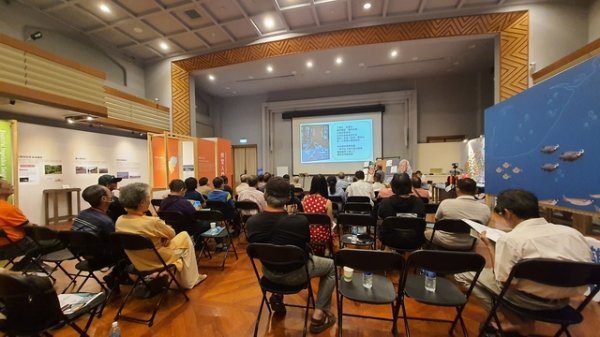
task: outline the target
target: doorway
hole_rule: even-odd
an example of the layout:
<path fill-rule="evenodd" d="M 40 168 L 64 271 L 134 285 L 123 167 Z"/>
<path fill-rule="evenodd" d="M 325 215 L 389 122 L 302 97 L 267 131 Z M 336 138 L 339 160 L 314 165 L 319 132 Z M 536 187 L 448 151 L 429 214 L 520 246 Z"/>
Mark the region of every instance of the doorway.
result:
<path fill-rule="evenodd" d="M 235 184 L 232 186 L 237 186 L 240 182 L 240 175 L 245 174 L 257 174 L 257 144 L 252 144 L 248 145 L 232 145 L 233 152 L 234 182 Z"/>

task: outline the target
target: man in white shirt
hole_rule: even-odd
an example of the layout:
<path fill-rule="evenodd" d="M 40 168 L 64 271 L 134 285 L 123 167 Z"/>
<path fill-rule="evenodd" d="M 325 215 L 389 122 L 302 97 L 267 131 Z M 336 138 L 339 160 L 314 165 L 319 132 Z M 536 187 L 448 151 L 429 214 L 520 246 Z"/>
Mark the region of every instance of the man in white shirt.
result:
<path fill-rule="evenodd" d="M 255 175 L 250 175 L 247 180 L 249 187 L 248 189 L 241 191 L 238 195 L 238 201 L 251 201 L 256 203 L 259 207 L 261 213 L 266 205 L 267 205 L 264 197 L 264 193 L 260 191 L 256 188 L 258 184 L 258 177 Z M 248 210 L 244 210 L 242 214 L 246 215 L 250 215 Z"/>
<path fill-rule="evenodd" d="M 339 173 L 338 171 L 337 177 L 336 188 L 340 188 L 346 190 L 349 185 L 349 184 L 345 179 L 345 173 L 340 171 Z"/>
<path fill-rule="evenodd" d="M 247 182 L 249 178 L 249 175 L 245 174 L 241 174 L 240 179 L 241 183 L 236 187 L 235 191 L 238 196 L 241 192 L 250 188 Z"/>
<path fill-rule="evenodd" d="M 435 216 L 435 221 L 446 219 L 468 219 L 476 221 L 484 225 L 488 224 L 490 217 L 490 210 L 488 206 L 482 203 L 475 198 L 476 190 L 476 183 L 471 177 L 458 180 L 456 188 L 457 198 L 453 199 L 446 199 L 441 202 Z M 472 246 L 473 238 L 468 234 L 455 234 L 442 231 L 436 231 L 433 242 L 436 245 L 448 249 L 467 249 Z M 431 237 L 432 231 L 428 230 L 425 234 L 428 239 Z"/>
<path fill-rule="evenodd" d="M 592 262 L 591 252 L 582 234 L 570 227 L 548 223 L 545 219 L 540 217 L 538 199 L 532 192 L 515 189 L 501 192 L 498 196 L 496 206 L 494 210 L 511 227 L 512 231 L 500 237 L 494 246 L 486 236 L 485 232 L 481 232 L 481 239 L 489 250 L 493 268 L 484 268 L 473 291 L 473 293 L 488 311 L 491 307 L 491 294 L 498 295 L 502 290 L 513 266 L 523 259 L 544 258 L 568 261 Z M 569 303 L 569 298 L 583 294 L 587 287 L 569 288 L 562 288 L 543 285 L 526 280 L 519 280 L 511 285 L 505 296 L 507 300 L 520 307 L 532 310 L 560 309 Z M 507 311 L 501 311 L 507 323 L 502 322 L 503 331 L 517 331 L 523 335 L 531 334 L 534 327 L 533 322 L 524 320 Z M 471 283 L 473 273 L 456 274 L 456 279 L 466 285 Z"/>
<path fill-rule="evenodd" d="M 375 196 L 372 184 L 364 181 L 365 175 L 362 170 L 355 171 L 355 174 L 357 181 L 351 184 L 346 188 L 346 193 L 348 197 L 357 196 L 366 196 L 370 198 L 371 205 L 373 205 L 373 201 L 375 200 Z"/>

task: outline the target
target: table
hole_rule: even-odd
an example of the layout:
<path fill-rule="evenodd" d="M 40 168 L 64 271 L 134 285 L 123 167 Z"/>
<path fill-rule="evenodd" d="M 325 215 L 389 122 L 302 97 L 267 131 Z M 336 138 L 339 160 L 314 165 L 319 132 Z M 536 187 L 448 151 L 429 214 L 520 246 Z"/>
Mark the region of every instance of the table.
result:
<path fill-rule="evenodd" d="M 81 206 L 80 203 L 80 196 L 81 188 L 63 188 L 59 189 L 49 189 L 43 190 L 43 199 L 45 215 L 45 225 L 58 224 L 63 220 L 70 221 L 74 219 L 79 214 Z M 67 202 L 67 214 L 59 215 L 58 203 L 60 195 L 65 195 Z M 73 192 L 76 192 L 77 212 L 73 214 Z M 50 210 L 49 203 L 51 199 L 52 201 L 53 216 L 50 216 Z"/>

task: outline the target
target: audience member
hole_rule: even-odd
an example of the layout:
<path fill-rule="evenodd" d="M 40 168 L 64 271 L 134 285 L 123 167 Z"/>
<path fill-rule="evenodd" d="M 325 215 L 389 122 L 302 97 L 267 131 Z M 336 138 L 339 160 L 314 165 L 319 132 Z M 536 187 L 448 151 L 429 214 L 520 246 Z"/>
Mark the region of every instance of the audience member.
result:
<path fill-rule="evenodd" d="M 248 182 L 249 188 L 239 193 L 238 197 L 238 201 L 251 201 L 255 203 L 259 206 L 260 212 L 262 212 L 266 206 L 266 203 L 263 192 L 257 190 L 258 181 L 258 177 L 255 175 L 250 175 L 247 180 Z M 253 212 L 249 210 L 245 210 L 242 214 L 247 215 L 253 214 L 247 212 Z"/>
<path fill-rule="evenodd" d="M 117 184 L 122 180 L 122 178 L 118 178 L 112 175 L 103 175 L 98 178 L 98 184 L 107 187 L 111 191 L 112 197 L 112 201 L 107 212 L 114 224 L 120 215 L 126 214 L 126 210 L 122 207 L 119 201 L 118 197 L 114 196 L 113 190 L 118 190 Z"/>
<path fill-rule="evenodd" d="M 119 218 L 116 224 L 116 231 L 143 235 L 151 239 L 159 253 L 167 264 L 175 264 L 177 269 L 176 278 L 183 288 L 190 289 L 204 280 L 207 276 L 199 273 L 193 243 L 187 232 L 182 232 L 176 235 L 174 230 L 161 219 L 144 215 L 150 205 L 151 193 L 149 186 L 144 183 L 132 183 L 121 188 L 120 195 L 120 200 L 127 213 Z M 158 262 L 144 251 L 125 251 L 135 268 L 142 271 L 151 270 L 163 267 Z"/>
<path fill-rule="evenodd" d="M 282 177 L 284 180 L 285 181 L 288 183 L 290 183 L 290 178 L 289 174 L 284 174 Z"/>
<path fill-rule="evenodd" d="M 363 170 L 359 170 L 355 172 L 355 178 L 358 180 L 349 185 L 346 190 L 347 197 L 358 196 L 365 196 L 369 197 L 372 206 L 375 197 L 372 184 L 364 181 L 365 177 Z"/>
<path fill-rule="evenodd" d="M 394 193 L 393 196 L 383 199 L 379 204 L 377 213 L 380 219 L 384 219 L 391 216 L 395 216 L 399 213 L 415 214 L 416 216 L 424 218 L 425 216 L 425 208 L 422 200 L 410 194 L 412 189 L 411 180 L 407 174 L 401 174 L 395 175 L 391 182 L 391 187 Z"/>
<path fill-rule="evenodd" d="M 422 189 L 422 184 L 421 180 L 418 176 L 414 175 L 413 176 L 412 180 L 411 178 L 412 186 L 412 194 L 417 197 L 421 198 L 425 202 L 429 202 L 430 196 L 430 195 L 429 191 L 423 188 Z"/>
<path fill-rule="evenodd" d="M 398 174 L 405 173 L 410 177 L 408 178 L 412 177 L 412 169 L 410 163 L 407 159 L 401 159 L 398 165 Z"/>
<path fill-rule="evenodd" d="M 303 207 L 302 202 L 297 196 L 295 192 L 295 189 L 294 185 L 289 185 L 290 191 L 290 199 L 288 203 L 288 205 L 292 205 L 296 212 L 302 212 L 304 211 Z"/>
<path fill-rule="evenodd" d="M 257 189 L 263 192 L 264 192 L 264 188 L 266 184 L 264 177 L 264 174 L 260 174 L 259 176 L 258 174 L 258 182 Z"/>
<path fill-rule="evenodd" d="M 384 184 L 385 172 L 381 170 L 377 170 L 374 174 L 374 182 L 372 186 L 374 192 L 378 192 L 387 186 Z"/>
<path fill-rule="evenodd" d="M 185 186 L 186 190 L 184 196 L 183 196 L 185 199 L 192 200 L 200 201 L 203 206 L 205 204 L 205 200 L 201 193 L 200 193 L 195 189 L 198 187 L 198 183 L 195 177 L 188 177 L 185 181 Z"/>
<path fill-rule="evenodd" d="M 290 185 L 281 178 L 276 177 L 269 180 L 266 186 L 265 195 L 267 206 L 263 212 L 250 218 L 247 223 L 248 233 L 248 242 L 268 243 L 280 245 L 294 245 L 306 251 L 309 256 L 307 264 L 310 277 L 319 277 L 320 279 L 315 308 L 311 318 L 310 332 L 315 334 L 323 331 L 335 324 L 336 318 L 330 310 L 331 304 L 331 298 L 335 284 L 335 269 L 332 259 L 312 255 L 306 246 L 310 240 L 309 223 L 305 216 L 288 215 L 284 208 L 289 201 Z M 278 266 L 265 265 L 263 268 L 264 276 L 272 282 L 294 285 L 306 282 L 304 266 L 300 265 L 289 268 L 282 268 Z M 273 294 L 270 300 L 272 307 L 276 313 L 285 313 L 282 294 Z"/>
<path fill-rule="evenodd" d="M 444 199 L 439 206 L 435 216 L 436 220 L 447 219 L 469 219 L 474 220 L 482 224 L 487 225 L 490 218 L 490 208 L 475 198 L 475 194 L 477 189 L 475 181 L 470 178 L 458 179 L 456 188 L 457 198 L 453 199 Z"/>
<path fill-rule="evenodd" d="M 33 240 L 25 235 L 23 227 L 29 223 L 28 219 L 19 208 L 8 202 L 8 198 L 14 194 L 14 186 L 2 177 L 0 177 L 0 227 L 6 234 L 9 239 L 16 244 L 12 245 L 6 238 L 0 238 L 0 260 L 5 260 L 22 255 L 23 252 L 27 252 L 22 259 L 11 268 L 14 270 L 21 270 L 28 265 L 39 250 Z"/>
<path fill-rule="evenodd" d="M 590 249 L 581 233 L 571 227 L 549 223 L 544 218 L 540 217 L 538 199 L 533 193 L 523 190 L 512 189 L 501 192 L 498 196 L 494 210 L 513 229 L 498 239 L 495 245 L 486 237 L 485 232 L 481 232 L 481 239 L 489 251 L 492 263 L 492 268 L 486 268 L 482 271 L 474 289 L 473 293 L 487 310 L 490 310 L 492 296 L 499 295 L 503 288 L 513 266 L 521 260 L 535 258 L 543 258 L 569 261 L 592 262 Z M 543 285 L 526 280 L 518 280 L 510 285 L 506 295 L 506 299 L 517 306 L 533 310 L 559 309 L 569 304 L 569 298 L 583 294 L 588 287 L 572 288 Z M 534 326 L 532 321 L 527 321 L 507 311 L 501 310 L 503 317 L 502 327 L 504 332 L 512 332 L 517 331 L 522 335 L 531 335 Z M 456 275 L 456 279 L 470 286 L 475 273 L 464 273 Z"/>
<path fill-rule="evenodd" d="M 239 218 L 236 214 L 235 208 L 235 204 L 234 200 L 229 192 L 223 190 L 224 182 L 221 177 L 215 177 L 213 180 L 213 185 L 214 189 L 208 195 L 208 201 L 220 201 L 225 203 L 225 208 L 219 209 L 224 215 L 226 219 L 233 221 L 234 226 L 235 230 L 231 235 L 238 235 L 240 227 Z M 222 244 L 219 244 L 217 248 L 221 249 Z"/>
<path fill-rule="evenodd" d="M 293 176 L 292 179 L 292 184 L 295 188 L 296 187 L 302 188 L 302 184 L 300 182 L 300 177 L 298 176 Z"/>
<path fill-rule="evenodd" d="M 328 192 L 328 196 L 331 197 L 338 196 L 342 198 L 342 203 L 345 202 L 346 198 L 346 194 L 344 190 L 340 187 L 338 186 L 336 177 L 332 175 L 327 177 Z M 340 211 L 342 208 L 341 209 L 342 204 L 341 204 L 339 206 L 338 204 Z"/>
<path fill-rule="evenodd" d="M 196 211 L 194 207 L 184 195 L 184 191 L 186 190 L 186 183 L 179 179 L 174 179 L 169 184 L 170 191 L 168 196 L 162 200 L 159 208 L 160 212 L 178 212 L 183 215 L 185 227 L 190 236 L 195 237 L 211 228 L 209 224 L 196 221 L 194 215 Z M 195 178 L 187 178 L 191 180 Z"/>
<path fill-rule="evenodd" d="M 346 181 L 345 173 L 341 171 L 337 173 L 337 181 L 336 186 L 344 190 L 346 190 L 349 185 L 350 185 L 348 181 Z"/>
<path fill-rule="evenodd" d="M 198 181 L 199 187 L 198 185 L 197 191 L 203 195 L 204 196 L 208 196 L 208 193 L 213 190 L 212 189 L 209 184 L 209 179 L 206 177 L 201 177 Z"/>
<path fill-rule="evenodd" d="M 311 186 L 309 194 L 304 197 L 302 201 L 304 212 L 309 213 L 317 213 L 326 214 L 333 222 L 333 209 L 331 201 L 326 197 L 328 194 L 326 178 L 320 174 L 312 177 Z M 311 226 L 310 228 L 311 246 L 314 254 L 321 256 L 327 254 L 328 243 L 331 238 L 331 232 L 330 228 L 325 228 L 321 226 Z"/>
<path fill-rule="evenodd" d="M 229 192 L 232 198 L 233 198 L 234 195 L 232 187 L 229 185 L 228 184 L 228 178 L 226 175 L 222 175 L 221 178 L 223 181 L 222 189 L 227 192 Z"/>
<path fill-rule="evenodd" d="M 240 174 L 240 184 L 236 187 L 235 191 L 236 195 L 239 195 L 243 191 L 248 189 L 249 187 L 248 180 L 250 176 L 251 175 L 246 174 L 242 174 L 241 176 Z"/>

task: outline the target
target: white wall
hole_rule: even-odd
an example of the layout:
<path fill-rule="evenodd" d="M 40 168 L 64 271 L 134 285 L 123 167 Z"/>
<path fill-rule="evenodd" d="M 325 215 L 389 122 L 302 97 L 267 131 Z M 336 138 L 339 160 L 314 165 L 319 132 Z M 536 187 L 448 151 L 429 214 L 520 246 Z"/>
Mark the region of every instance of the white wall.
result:
<path fill-rule="evenodd" d="M 19 164 L 32 165 L 33 172 L 20 171 L 19 178 L 29 177 L 30 182 L 19 182 L 19 206 L 31 222 L 39 224 L 44 224 L 44 212 L 42 194 L 43 189 L 51 189 L 60 188 L 64 185 L 74 188 L 84 188 L 97 182 L 100 173 L 76 174 L 75 167 L 87 165 L 107 168 L 109 174 L 115 175 L 119 172 L 137 173 L 140 178 L 124 179 L 119 185 L 140 181 L 149 182 L 147 141 L 138 139 L 121 137 L 24 123 L 18 123 L 18 156 Z M 44 175 L 44 168 L 45 164 L 54 165 L 62 165 L 62 175 L 54 174 Z M 66 214 L 66 200 L 60 199 L 60 214 Z M 85 201 L 81 200 L 82 210 L 90 206 Z M 74 212 L 76 212 L 75 196 L 73 198 Z"/>
<path fill-rule="evenodd" d="M 425 174 L 429 174 L 432 168 L 441 168 L 443 173 L 446 174 L 452 168 L 451 163 L 459 163 L 461 168 L 463 168 L 466 162 L 465 143 L 461 142 L 435 143 L 423 143 L 417 145 L 417 159 L 415 163 L 413 163 L 413 171 L 420 170 Z"/>
<path fill-rule="evenodd" d="M 164 60 L 145 67 L 145 79 L 146 97 L 153 100 L 158 98 L 159 104 L 171 108 L 171 60 Z"/>
<path fill-rule="evenodd" d="M 600 0 L 593 0 L 590 4 L 588 15 L 588 42 L 591 42 L 595 40 L 600 38 Z"/>

